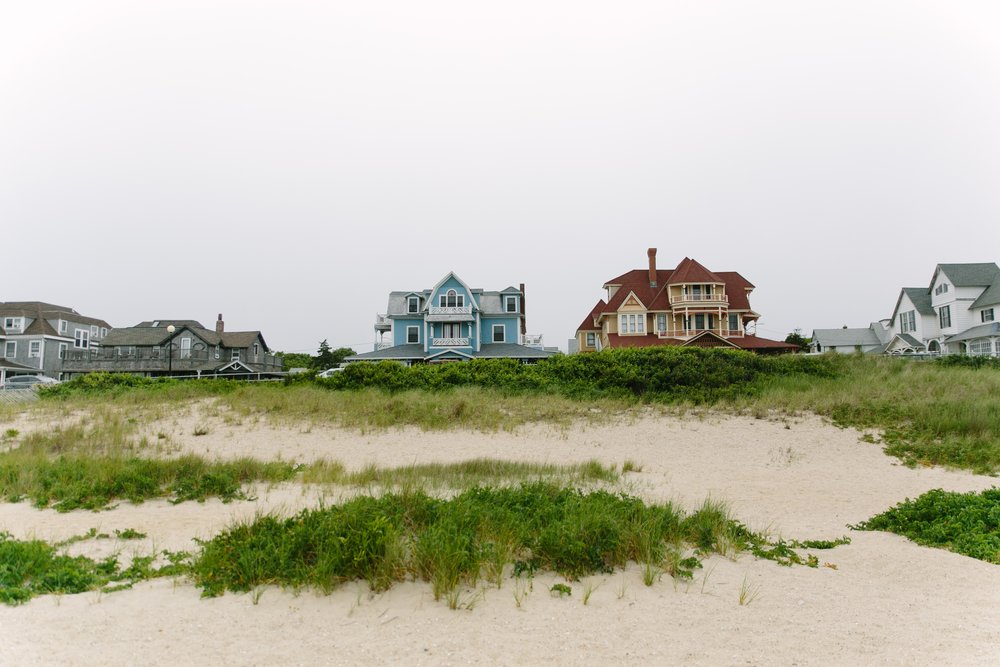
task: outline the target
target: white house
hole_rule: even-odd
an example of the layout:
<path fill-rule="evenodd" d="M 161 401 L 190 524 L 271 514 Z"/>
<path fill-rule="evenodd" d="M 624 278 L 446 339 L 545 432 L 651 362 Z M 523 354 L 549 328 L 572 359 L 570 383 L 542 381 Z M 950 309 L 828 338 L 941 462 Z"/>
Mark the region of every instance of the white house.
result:
<path fill-rule="evenodd" d="M 889 329 L 889 320 L 883 320 L 879 322 L 873 322 L 866 328 L 852 328 L 844 327 L 840 329 L 816 329 L 812 331 L 810 346 L 810 353 L 836 352 L 841 354 L 862 353 L 872 353 L 877 354 L 883 352 L 891 336 Z"/>
<path fill-rule="evenodd" d="M 1000 356 L 1000 323 L 996 320 L 1000 309 L 1000 267 L 995 263 L 970 263 L 966 264 L 938 264 L 935 270 L 928 288 L 902 288 L 890 322 L 891 338 L 885 349 L 885 353 L 896 354 L 928 353 L 937 354 L 959 354 Z"/>

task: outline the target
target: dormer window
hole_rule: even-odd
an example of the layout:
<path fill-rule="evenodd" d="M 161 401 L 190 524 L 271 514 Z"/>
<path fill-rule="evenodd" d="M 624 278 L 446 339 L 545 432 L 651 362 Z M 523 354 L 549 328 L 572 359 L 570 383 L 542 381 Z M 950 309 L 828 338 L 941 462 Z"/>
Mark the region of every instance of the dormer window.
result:
<path fill-rule="evenodd" d="M 505 301 L 505 306 L 504 310 L 508 313 L 517 313 L 517 297 L 512 295 L 508 295 L 504 297 Z"/>
<path fill-rule="evenodd" d="M 23 327 L 23 317 L 5 317 L 4 320 L 4 329 L 11 331 L 20 331 Z"/>
<path fill-rule="evenodd" d="M 408 299 L 408 305 L 407 312 L 412 314 L 419 313 L 419 297 L 415 296 L 409 296 Z"/>
<path fill-rule="evenodd" d="M 64 335 L 68 333 L 68 321 L 64 320 L 58 320 L 58 330 L 60 334 Z"/>
<path fill-rule="evenodd" d="M 937 295 L 948 292 L 949 288 L 948 283 L 941 283 L 935 290 L 935 295 Z"/>
<path fill-rule="evenodd" d="M 464 307 L 464 295 L 458 294 L 455 289 L 450 289 L 447 293 L 439 296 L 439 302 L 441 307 Z"/>

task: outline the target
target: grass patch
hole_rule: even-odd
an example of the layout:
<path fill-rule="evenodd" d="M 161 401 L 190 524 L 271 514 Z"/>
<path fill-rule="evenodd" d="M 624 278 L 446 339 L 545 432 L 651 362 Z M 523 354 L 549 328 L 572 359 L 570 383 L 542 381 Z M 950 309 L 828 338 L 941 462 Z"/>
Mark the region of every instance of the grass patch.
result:
<path fill-rule="evenodd" d="M 461 586 L 474 586 L 482 579 L 494 584 L 497 571 L 529 576 L 538 571 L 554 571 L 571 581 L 595 573 L 609 573 L 634 561 L 646 565 L 654 572 L 661 572 L 669 556 L 681 549 L 694 549 L 696 554 L 718 553 L 731 554 L 763 540 L 729 517 L 721 505 L 709 503 L 688 516 L 670 504 L 648 505 L 633 497 L 599 490 L 587 493 L 543 482 L 503 488 L 473 488 L 449 499 L 432 498 L 422 491 L 358 498 L 336 506 L 304 511 L 288 519 L 265 515 L 234 526 L 202 544 L 202 552 L 194 561 L 192 573 L 205 595 L 212 596 L 228 591 L 249 592 L 270 584 L 295 589 L 309 587 L 328 592 L 345 581 L 365 579 L 374 590 L 385 590 L 395 582 L 412 577 L 430 582 L 436 599 L 451 600 Z M 678 560 L 686 572 L 700 565 L 699 560 Z"/>
<path fill-rule="evenodd" d="M 130 587 L 136 582 L 156 577 L 177 575 L 187 571 L 189 554 L 183 553 L 162 552 L 168 563 L 159 567 L 155 563 L 159 556 L 146 556 L 135 558 L 130 566 L 123 569 L 115 556 L 95 560 L 82 556 L 74 557 L 59 553 L 58 548 L 38 540 L 17 541 L 8 533 L 0 532 L 0 603 L 11 605 L 23 604 L 35 596 L 53 593 L 68 594 L 97 590 L 119 590 Z M 96 537 L 96 530 L 78 539 L 65 541 L 69 543 Z"/>
<path fill-rule="evenodd" d="M 906 537 L 919 544 L 946 549 L 991 563 L 1000 564 L 1000 488 L 993 488 L 979 493 L 965 493 L 949 492 L 938 489 L 932 490 L 913 500 L 909 499 L 853 528 L 859 530 L 880 530 L 892 532 Z"/>

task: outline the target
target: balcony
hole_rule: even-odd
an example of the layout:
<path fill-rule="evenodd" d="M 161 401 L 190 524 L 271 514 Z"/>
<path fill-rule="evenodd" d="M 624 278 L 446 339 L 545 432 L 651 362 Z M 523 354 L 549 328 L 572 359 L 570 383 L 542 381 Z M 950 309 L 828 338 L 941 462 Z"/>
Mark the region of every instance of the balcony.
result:
<path fill-rule="evenodd" d="M 654 333 L 660 338 L 676 338 L 680 339 L 689 338 L 702 333 L 708 331 L 725 338 L 742 335 L 739 330 L 732 330 L 725 328 L 716 328 L 714 329 L 677 329 L 659 330 Z"/>
<path fill-rule="evenodd" d="M 433 338 L 431 341 L 431 345 L 435 347 L 466 347 L 470 346 L 470 338 Z"/>
<path fill-rule="evenodd" d="M 544 345 L 543 340 L 543 335 L 537 334 L 524 334 L 519 337 L 519 344 L 523 346 L 542 349 Z"/>
<path fill-rule="evenodd" d="M 710 294 L 686 294 L 674 295 L 670 297 L 670 305 L 681 304 L 728 304 L 728 296 L 721 293 L 714 293 Z"/>
<path fill-rule="evenodd" d="M 429 314 L 434 315 L 472 315 L 472 305 L 467 305 L 465 306 L 449 306 L 445 307 L 439 306 L 429 306 Z"/>
<path fill-rule="evenodd" d="M 385 331 L 391 330 L 392 320 L 385 314 L 377 314 L 375 324 L 374 326 L 376 330 Z"/>

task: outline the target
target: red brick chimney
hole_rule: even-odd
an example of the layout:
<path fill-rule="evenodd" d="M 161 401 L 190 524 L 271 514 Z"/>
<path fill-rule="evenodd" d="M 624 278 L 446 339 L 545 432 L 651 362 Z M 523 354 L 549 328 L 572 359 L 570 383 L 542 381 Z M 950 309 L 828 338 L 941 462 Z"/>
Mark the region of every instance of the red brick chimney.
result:
<path fill-rule="evenodd" d="M 216 332 L 221 335 L 224 331 L 224 323 L 221 312 L 217 318 L 216 327 Z"/>
<path fill-rule="evenodd" d="M 647 251 L 649 266 L 648 273 L 649 271 L 649 282 L 651 287 L 657 287 L 656 260 L 656 256 L 657 248 L 649 248 Z"/>

